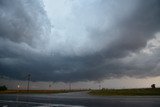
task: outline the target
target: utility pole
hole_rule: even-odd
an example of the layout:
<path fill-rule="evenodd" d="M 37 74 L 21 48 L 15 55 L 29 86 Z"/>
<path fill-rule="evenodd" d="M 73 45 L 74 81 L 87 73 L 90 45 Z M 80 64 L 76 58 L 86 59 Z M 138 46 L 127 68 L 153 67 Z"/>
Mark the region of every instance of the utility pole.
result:
<path fill-rule="evenodd" d="M 99 80 L 98 83 L 99 91 L 101 88 L 101 82 Z"/>
<path fill-rule="evenodd" d="M 28 83 L 27 88 L 27 92 L 29 92 L 29 88 L 31 77 L 31 75 L 29 73 L 27 77 Z"/>
<path fill-rule="evenodd" d="M 101 89 L 101 85 L 99 83 L 99 91 Z"/>
<path fill-rule="evenodd" d="M 69 82 L 69 90 L 71 90 L 71 82 Z"/>

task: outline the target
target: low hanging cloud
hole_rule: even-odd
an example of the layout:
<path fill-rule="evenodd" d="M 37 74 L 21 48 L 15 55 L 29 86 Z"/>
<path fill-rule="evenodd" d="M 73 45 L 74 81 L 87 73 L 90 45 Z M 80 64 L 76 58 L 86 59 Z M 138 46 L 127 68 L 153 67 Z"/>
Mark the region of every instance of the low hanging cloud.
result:
<path fill-rule="evenodd" d="M 158 71 L 160 67 L 160 58 L 159 54 L 160 48 L 159 41 L 160 33 L 160 0 L 154 0 L 150 1 L 142 0 L 126 0 L 108 1 L 104 0 L 100 1 L 99 0 L 91 1 L 82 0 L 68 1 L 51 1 L 43 0 L 45 1 L 37 0 L 1 0 L 0 3 L 0 75 L 11 78 L 21 80 L 25 80 L 26 74 L 31 74 L 34 81 L 60 81 L 65 82 L 72 81 L 84 81 L 101 80 L 109 78 L 119 78 L 125 76 L 137 77 L 156 76 L 160 75 Z M 49 4 L 53 4 L 50 7 Z"/>
<path fill-rule="evenodd" d="M 18 0 L 12 1 L 14 0 L 1 0 L 0 5 L 0 14 L 1 12 L 0 19 L 0 24 L 1 22 L 0 29 L 0 35 L 1 39 L 8 40 L 9 40 L 15 43 L 25 43 L 33 47 L 36 45 L 39 45 L 39 42 L 43 42 L 45 41 L 41 39 L 47 38 L 47 36 L 46 34 L 48 34 L 50 28 L 50 24 L 49 21 L 46 16 L 46 13 L 43 8 L 42 1 L 33 0 L 29 1 L 25 0 L 24 1 Z M 44 36 L 45 35 L 45 38 Z"/>

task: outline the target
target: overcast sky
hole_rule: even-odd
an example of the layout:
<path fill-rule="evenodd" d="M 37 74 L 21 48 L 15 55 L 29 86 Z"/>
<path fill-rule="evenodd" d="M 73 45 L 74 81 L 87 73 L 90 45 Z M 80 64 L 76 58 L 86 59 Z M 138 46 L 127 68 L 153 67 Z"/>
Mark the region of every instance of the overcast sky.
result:
<path fill-rule="evenodd" d="M 0 0 L 0 74 L 2 79 L 7 78 L 15 80 L 26 80 L 26 75 L 31 74 L 32 80 L 37 82 L 41 81 L 46 82 L 50 81 L 59 82 L 78 82 L 101 81 L 109 79 L 117 79 L 126 77 L 143 79 L 148 78 L 155 78 L 160 75 L 160 7 L 160 0 Z"/>

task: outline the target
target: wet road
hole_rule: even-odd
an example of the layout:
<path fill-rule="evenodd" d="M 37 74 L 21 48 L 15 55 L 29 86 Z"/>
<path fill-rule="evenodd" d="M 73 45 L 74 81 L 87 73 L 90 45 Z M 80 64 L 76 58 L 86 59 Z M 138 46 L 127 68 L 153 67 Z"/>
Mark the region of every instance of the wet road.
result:
<path fill-rule="evenodd" d="M 160 107 L 160 96 L 109 96 L 105 97 L 91 96 L 86 93 L 88 92 L 73 92 L 71 93 L 52 94 L 14 94 L 10 95 L 8 94 L 4 95 L 0 95 L 0 107 Z"/>

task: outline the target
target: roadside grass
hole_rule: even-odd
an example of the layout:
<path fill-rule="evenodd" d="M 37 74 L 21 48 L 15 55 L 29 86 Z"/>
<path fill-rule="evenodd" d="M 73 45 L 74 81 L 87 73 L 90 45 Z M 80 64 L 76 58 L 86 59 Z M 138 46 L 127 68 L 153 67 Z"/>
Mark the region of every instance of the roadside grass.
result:
<path fill-rule="evenodd" d="M 148 88 L 141 88 L 137 89 L 110 89 L 94 90 L 32 90 L 26 91 L 28 90 L 10 90 L 0 91 L 0 94 L 50 94 L 63 93 L 74 92 L 85 91 L 89 91 L 88 93 L 91 95 L 106 96 L 160 96 L 160 88 L 154 88 L 156 89 Z"/>
<path fill-rule="evenodd" d="M 50 94 L 63 93 L 74 92 L 83 91 L 85 90 L 28 90 L 30 91 L 24 90 L 6 90 L 4 91 L 0 91 L 0 94 Z"/>
<path fill-rule="evenodd" d="M 107 96 L 160 96 L 160 88 L 154 88 L 156 89 L 148 88 L 140 88 L 138 89 L 107 89 L 97 90 L 93 90 L 89 91 L 89 94 L 92 95 Z"/>

